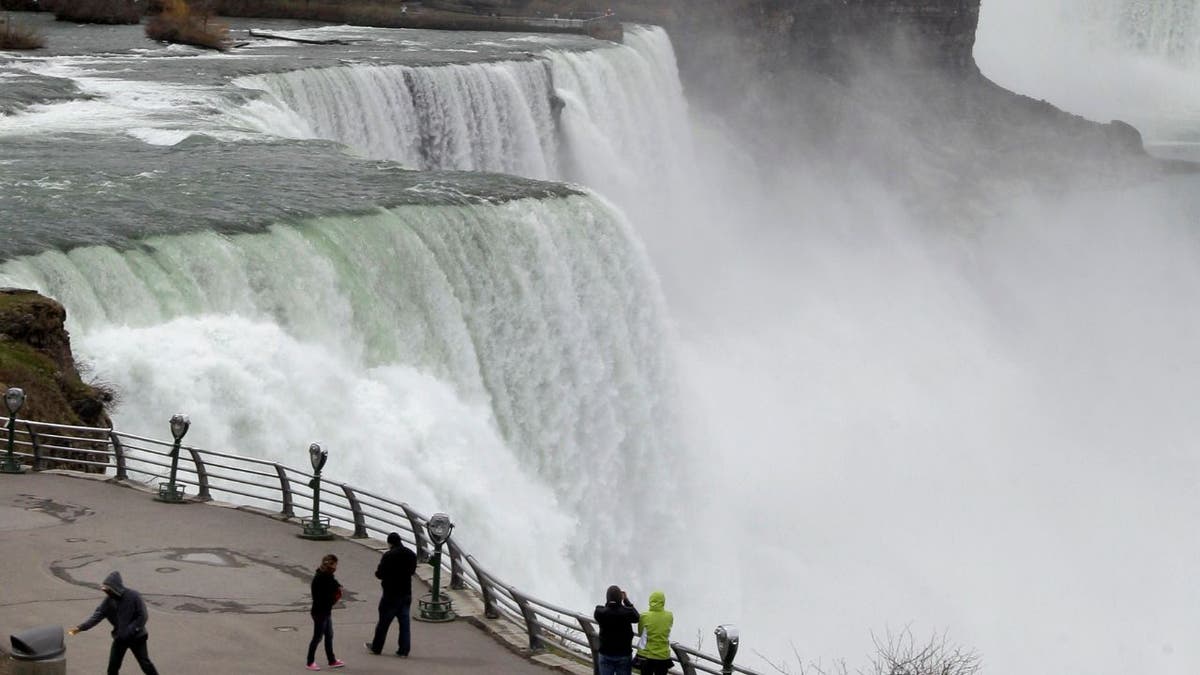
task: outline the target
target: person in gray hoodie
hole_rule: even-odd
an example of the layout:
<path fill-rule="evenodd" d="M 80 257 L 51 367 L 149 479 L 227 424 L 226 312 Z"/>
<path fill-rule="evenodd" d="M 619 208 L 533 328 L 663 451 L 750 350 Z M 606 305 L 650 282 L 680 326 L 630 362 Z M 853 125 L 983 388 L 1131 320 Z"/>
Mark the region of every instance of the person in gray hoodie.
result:
<path fill-rule="evenodd" d="M 106 596 L 89 618 L 67 632 L 72 636 L 96 626 L 102 619 L 107 619 L 113 626 L 112 635 L 113 639 L 107 671 L 108 675 L 118 675 L 126 651 L 132 651 L 143 673 L 150 675 L 159 675 L 148 654 L 148 633 L 145 627 L 148 619 L 147 609 L 141 595 L 135 590 L 126 588 L 119 572 L 112 571 L 100 586 Z"/>

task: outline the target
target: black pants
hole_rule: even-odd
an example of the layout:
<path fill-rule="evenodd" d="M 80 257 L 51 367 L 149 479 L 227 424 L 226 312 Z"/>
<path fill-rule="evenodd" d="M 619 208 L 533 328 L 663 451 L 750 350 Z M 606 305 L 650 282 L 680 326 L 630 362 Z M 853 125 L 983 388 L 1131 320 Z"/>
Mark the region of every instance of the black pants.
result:
<path fill-rule="evenodd" d="M 409 654 L 411 645 L 410 628 L 411 596 L 401 597 L 395 597 L 386 595 L 381 598 L 378 608 L 378 620 L 371 646 L 372 652 L 379 652 L 383 649 L 390 626 L 393 620 L 397 620 L 399 624 L 398 647 L 396 654 L 405 656 Z"/>
<path fill-rule="evenodd" d="M 328 663 L 333 663 L 336 659 L 333 649 L 333 624 L 331 615 L 319 616 L 313 615 L 313 634 L 307 651 L 306 664 L 311 664 L 315 662 L 315 655 L 318 644 L 324 639 L 324 646 Z"/>
<path fill-rule="evenodd" d="M 129 641 L 114 639 L 111 648 L 107 674 L 112 675 L 118 675 L 125 655 L 126 651 L 132 651 L 143 673 L 150 675 L 158 675 L 158 672 L 148 656 L 148 635 L 144 635 Z"/>
<path fill-rule="evenodd" d="M 670 659 L 647 659 L 643 657 L 640 671 L 642 675 L 667 675 L 674 662 Z"/>

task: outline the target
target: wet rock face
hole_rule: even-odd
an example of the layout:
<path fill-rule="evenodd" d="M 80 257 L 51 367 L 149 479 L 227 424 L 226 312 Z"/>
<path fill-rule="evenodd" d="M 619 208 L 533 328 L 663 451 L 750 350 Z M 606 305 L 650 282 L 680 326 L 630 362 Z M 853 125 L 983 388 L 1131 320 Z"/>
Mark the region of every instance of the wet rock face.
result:
<path fill-rule="evenodd" d="M 656 0 L 618 0 L 613 3 L 622 19 L 661 23 L 675 36 L 681 67 L 689 77 L 710 69 L 721 69 L 720 62 L 737 54 L 752 61 L 759 72 L 769 73 L 796 67 L 836 74 L 848 69 L 864 53 L 874 53 L 905 61 L 952 70 L 974 70 L 972 53 L 981 0 Z"/>
<path fill-rule="evenodd" d="M 1145 163 L 1140 137 L 1129 125 L 1099 125 L 1003 89 L 988 81 L 976 67 L 973 53 L 982 0 L 610 0 L 622 20 L 660 23 L 670 32 L 688 101 L 728 122 L 748 151 L 774 165 L 807 156 L 824 165 L 845 161 L 848 171 L 875 171 L 881 181 L 923 194 L 916 201 L 934 203 L 945 190 L 942 184 L 910 185 L 912 174 L 956 177 L 956 193 L 967 194 L 990 183 L 1027 180 L 1046 171 L 1056 174 L 1116 172 L 1126 160 Z"/>
<path fill-rule="evenodd" d="M 874 50 L 901 57 L 920 60 L 921 64 L 956 70 L 974 67 L 972 54 L 981 0 L 825 0 L 821 2 L 795 3 L 795 7 L 783 15 L 792 21 L 791 42 L 808 51 L 814 64 L 835 69 L 861 49 Z"/>

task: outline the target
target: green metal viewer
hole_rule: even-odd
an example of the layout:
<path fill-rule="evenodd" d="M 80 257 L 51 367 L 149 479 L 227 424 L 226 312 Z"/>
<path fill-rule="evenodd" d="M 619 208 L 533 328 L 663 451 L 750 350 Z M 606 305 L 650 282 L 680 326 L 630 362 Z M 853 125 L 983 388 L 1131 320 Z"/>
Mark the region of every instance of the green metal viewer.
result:
<path fill-rule="evenodd" d="M 22 407 L 25 400 L 25 393 L 22 388 L 12 387 L 7 390 L 4 397 L 6 407 L 9 413 L 7 443 L 7 449 L 4 462 L 0 466 L 0 473 L 17 474 L 24 473 L 24 470 L 16 459 L 14 452 L 14 437 L 18 410 Z"/>
<path fill-rule="evenodd" d="M 452 605 L 452 599 L 441 595 L 440 582 L 441 560 L 441 547 L 448 541 L 454 525 L 446 513 L 436 513 L 426 522 L 426 528 L 434 547 L 434 553 L 431 560 L 433 570 L 432 593 L 425 596 L 419 600 L 419 618 L 424 621 L 439 622 L 451 621 L 456 618 Z"/>
<path fill-rule="evenodd" d="M 320 496 L 321 472 L 328 459 L 328 452 L 322 448 L 320 444 L 315 442 L 309 445 L 309 456 L 314 475 L 308 486 L 313 490 L 312 519 L 304 523 L 302 532 L 299 536 L 304 539 L 321 540 L 330 540 L 335 537 L 329 530 L 329 517 L 320 517 Z"/>
<path fill-rule="evenodd" d="M 177 476 L 179 454 L 181 449 L 181 442 L 190 427 L 190 419 L 184 414 L 174 414 L 170 420 L 170 427 L 174 439 L 171 454 L 171 465 L 168 483 L 160 484 L 157 500 L 169 503 L 184 503 L 185 486 L 179 485 L 176 480 Z"/>

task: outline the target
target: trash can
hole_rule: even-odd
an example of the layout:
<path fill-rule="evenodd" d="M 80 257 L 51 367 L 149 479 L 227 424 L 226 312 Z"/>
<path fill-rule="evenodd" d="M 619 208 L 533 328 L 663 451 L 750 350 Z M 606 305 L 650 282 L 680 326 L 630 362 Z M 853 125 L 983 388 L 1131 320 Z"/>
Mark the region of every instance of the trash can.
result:
<path fill-rule="evenodd" d="M 11 647 L 10 660 L 8 672 L 12 675 L 66 675 L 66 662 L 63 626 L 39 626 L 10 635 Z"/>

